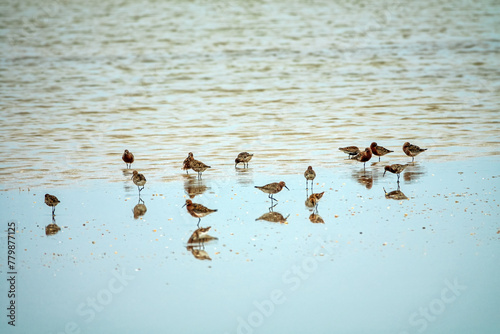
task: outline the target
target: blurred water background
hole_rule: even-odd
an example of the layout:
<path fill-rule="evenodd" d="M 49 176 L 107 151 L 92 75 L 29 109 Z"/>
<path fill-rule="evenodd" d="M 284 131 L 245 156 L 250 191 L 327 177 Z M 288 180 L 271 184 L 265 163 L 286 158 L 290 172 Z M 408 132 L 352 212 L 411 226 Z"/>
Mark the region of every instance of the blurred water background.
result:
<path fill-rule="evenodd" d="M 401 154 L 405 140 L 430 149 L 422 159 L 453 160 L 476 156 L 497 155 L 500 141 L 498 104 L 500 69 L 500 4 L 496 1 L 192 1 L 84 1 L 1 1 L 0 6 L 0 148 L 2 155 L 0 182 L 7 189 L 25 186 L 72 184 L 89 177 L 114 181 L 113 172 L 125 147 L 136 154 L 136 167 L 169 181 L 189 151 L 216 170 L 225 164 L 231 165 L 238 151 L 256 152 L 256 163 L 265 170 L 275 173 L 293 171 L 289 162 L 318 165 L 332 165 L 344 155 L 337 151 L 338 146 L 356 145 L 364 148 L 374 141 Z"/>

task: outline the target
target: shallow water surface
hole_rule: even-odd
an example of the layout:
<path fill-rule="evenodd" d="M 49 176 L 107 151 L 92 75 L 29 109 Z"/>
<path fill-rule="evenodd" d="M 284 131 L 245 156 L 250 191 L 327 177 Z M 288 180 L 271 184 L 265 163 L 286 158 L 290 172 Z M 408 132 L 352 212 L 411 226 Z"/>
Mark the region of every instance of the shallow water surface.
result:
<path fill-rule="evenodd" d="M 500 328 L 496 312 L 500 295 L 497 288 L 499 243 L 498 161 L 489 159 L 481 164 L 476 161 L 414 164 L 402 175 L 399 189 L 408 199 L 388 199 L 385 194 L 398 189 L 395 175 L 382 176 L 382 164 L 369 165 L 366 170 L 347 161 L 343 170 L 318 168 L 313 192 L 325 192 L 316 213 L 325 223 L 312 223 L 312 210 L 306 206 L 305 178 L 299 174 L 279 176 L 290 187 L 275 195 L 279 202 L 272 210 L 267 195 L 252 187 L 276 180 L 273 176 L 259 174 L 255 170 L 235 171 L 224 178 L 207 177 L 199 181 L 192 176 L 182 175 L 168 183 L 148 182 L 139 200 L 138 191 L 129 178 L 129 171 L 115 171 L 120 183 L 95 182 L 78 188 L 60 188 L 52 192 L 61 200 L 53 221 L 48 207 L 43 204 L 43 189 L 1 192 L 0 200 L 6 220 L 16 222 L 17 258 L 19 286 L 18 331 L 52 333 L 63 331 L 66 326 L 77 326 L 84 333 L 107 331 L 133 333 L 146 329 L 150 332 L 268 333 L 313 331 L 318 333 L 384 331 L 398 333 L 416 333 L 424 327 L 430 333 L 474 331 L 493 333 Z M 219 211 L 202 218 L 200 227 L 212 226 L 208 234 L 218 239 L 203 243 L 187 244 L 198 223 L 182 206 L 187 198 Z M 272 211 L 286 218 L 279 223 L 256 219 Z M 142 216 L 134 217 L 134 210 L 139 203 L 148 209 Z M 61 228 L 56 234 L 47 233 L 47 227 L 54 223 Z M 431 311 L 429 321 L 421 309 Z"/>

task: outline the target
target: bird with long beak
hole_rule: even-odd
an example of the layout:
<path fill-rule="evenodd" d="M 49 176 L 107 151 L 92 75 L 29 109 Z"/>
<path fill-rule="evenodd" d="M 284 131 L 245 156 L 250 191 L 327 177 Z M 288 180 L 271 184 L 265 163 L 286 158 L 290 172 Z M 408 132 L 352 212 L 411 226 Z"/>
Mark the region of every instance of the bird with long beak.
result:
<path fill-rule="evenodd" d="M 397 175 L 397 181 L 399 184 L 400 173 L 402 173 L 408 166 L 407 164 L 403 165 L 399 164 L 392 164 L 394 165 L 389 165 L 384 167 L 384 171 L 383 176 L 384 177 L 386 172 L 388 171 L 392 173 Z"/>
<path fill-rule="evenodd" d="M 262 186 L 256 186 L 254 187 L 268 194 L 268 198 L 270 198 L 273 202 L 273 200 L 277 200 L 272 196 L 277 193 L 278 193 L 284 188 L 288 189 L 289 190 L 284 181 L 281 181 L 277 183 L 272 183 Z"/>

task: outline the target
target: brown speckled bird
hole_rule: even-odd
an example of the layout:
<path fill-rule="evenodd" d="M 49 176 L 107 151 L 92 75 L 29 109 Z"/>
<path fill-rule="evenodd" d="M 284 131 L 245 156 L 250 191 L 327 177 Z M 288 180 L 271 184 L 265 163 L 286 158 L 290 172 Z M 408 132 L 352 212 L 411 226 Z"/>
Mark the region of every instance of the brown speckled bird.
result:
<path fill-rule="evenodd" d="M 267 196 L 272 200 L 277 200 L 275 199 L 274 199 L 273 195 L 279 192 L 284 188 L 288 189 L 289 190 L 284 181 L 280 181 L 279 183 L 272 183 L 262 186 L 256 186 L 254 187 L 270 195 Z"/>
<path fill-rule="evenodd" d="M 412 157 L 412 162 L 414 162 L 414 157 L 421 153 L 422 152 L 427 150 L 428 149 L 423 149 L 418 146 L 410 144 L 409 142 L 405 142 L 403 146 L 403 150 L 406 155 Z"/>
<path fill-rule="evenodd" d="M 248 163 L 252 158 L 253 156 L 254 155 L 247 152 L 240 152 L 235 160 L 235 167 L 236 167 L 238 163 L 243 163 L 245 169 L 245 165 L 246 163 L 246 168 L 248 168 Z"/>
<path fill-rule="evenodd" d="M 383 176 L 384 177 L 386 172 L 388 171 L 392 173 L 397 175 L 397 181 L 399 184 L 400 173 L 401 173 L 408 167 L 407 163 L 406 165 L 396 164 L 392 164 L 394 165 L 389 165 L 384 167 L 384 171 Z"/>
<path fill-rule="evenodd" d="M 45 204 L 52 207 L 52 214 L 54 217 L 55 213 L 55 208 L 60 202 L 56 196 L 48 194 L 45 194 Z"/>
<path fill-rule="evenodd" d="M 339 150 L 347 154 L 350 160 L 353 156 L 355 156 L 360 153 L 360 149 L 358 147 L 354 146 L 348 146 L 346 147 L 339 147 Z"/>
<path fill-rule="evenodd" d="M 198 222 L 198 227 L 201 220 L 201 218 L 206 216 L 212 213 L 217 211 L 217 209 L 210 209 L 200 204 L 194 203 L 190 200 L 188 199 L 184 205 L 182 206 L 186 206 L 188 213 L 192 216 L 199 219 Z"/>
<path fill-rule="evenodd" d="M 373 154 L 379 157 L 379 161 L 380 161 L 380 157 L 392 152 L 394 152 L 394 151 L 384 148 L 386 147 L 378 146 L 376 142 L 372 142 L 370 146 L 370 150 L 371 149 Z"/>
<path fill-rule="evenodd" d="M 134 161 L 134 155 L 126 149 L 123 154 L 122 156 L 122 160 L 126 163 L 127 169 L 131 168 L 131 165 Z"/>
<path fill-rule="evenodd" d="M 316 175 L 315 171 L 313 170 L 312 166 L 308 166 L 307 170 L 304 172 L 304 176 L 306 179 L 306 189 L 308 189 L 308 181 L 311 181 L 311 187 L 313 187 L 313 180 L 315 179 Z"/>
<path fill-rule="evenodd" d="M 135 170 L 134 169 L 132 179 L 134 184 L 138 186 L 139 193 L 144 189 L 144 185 L 147 183 L 146 179 L 144 175 L 139 173 Z M 139 187 L 143 186 L 142 187 L 142 188 Z"/>

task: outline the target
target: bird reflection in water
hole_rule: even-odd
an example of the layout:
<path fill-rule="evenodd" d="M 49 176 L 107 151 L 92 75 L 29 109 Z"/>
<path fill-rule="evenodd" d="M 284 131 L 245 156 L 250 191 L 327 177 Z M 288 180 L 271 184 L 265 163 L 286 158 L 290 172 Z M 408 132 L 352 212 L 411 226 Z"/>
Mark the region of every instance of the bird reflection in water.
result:
<path fill-rule="evenodd" d="M 187 195 L 191 198 L 193 198 L 198 195 L 201 195 L 206 192 L 209 188 L 206 186 L 204 181 L 196 178 L 196 177 L 184 174 L 185 181 L 184 182 L 184 188 Z"/>
<path fill-rule="evenodd" d="M 360 184 L 364 186 L 369 190 L 373 187 L 374 178 L 374 174 L 370 172 L 371 173 L 367 173 L 363 170 L 359 170 L 361 171 L 356 171 L 352 173 L 352 178 L 353 178 Z"/>
<path fill-rule="evenodd" d="M 201 227 L 194 231 L 190 237 L 186 249 L 191 252 L 193 256 L 197 259 L 202 260 L 212 260 L 208 254 L 204 249 L 205 243 L 207 243 L 214 240 L 218 240 L 218 238 L 208 235 L 208 233 L 211 228 L 211 226 L 207 227 Z"/>
<path fill-rule="evenodd" d="M 324 224 L 324 221 L 320 215 L 316 213 L 312 213 L 309 217 L 309 219 L 311 222 L 312 223 L 317 223 Z"/>
<path fill-rule="evenodd" d="M 281 213 L 271 211 L 269 212 L 264 214 L 257 218 L 256 221 L 260 220 L 264 220 L 270 222 L 284 224 L 288 224 L 288 222 L 286 221 L 289 216 L 288 214 L 285 218 Z"/>
<path fill-rule="evenodd" d="M 424 166 L 420 164 L 416 163 L 414 163 L 410 165 L 410 166 L 405 172 L 403 175 L 403 178 L 406 183 L 411 183 L 418 180 L 422 175 L 426 174 L 426 171 Z"/>
<path fill-rule="evenodd" d="M 401 200 L 409 200 L 402 191 L 398 188 L 399 189 L 395 190 L 388 192 L 390 193 L 386 192 L 385 188 L 383 188 L 385 195 L 385 197 L 388 199 Z"/>
<path fill-rule="evenodd" d="M 55 218 L 53 215 L 52 219 L 52 223 L 47 225 L 45 228 L 45 232 L 46 236 L 49 236 L 57 234 L 61 229 L 56 223 Z"/>
<path fill-rule="evenodd" d="M 138 219 L 138 218 L 143 216 L 147 211 L 147 207 L 145 206 L 144 202 L 140 196 L 139 199 L 138 203 L 133 209 L 134 219 Z"/>

